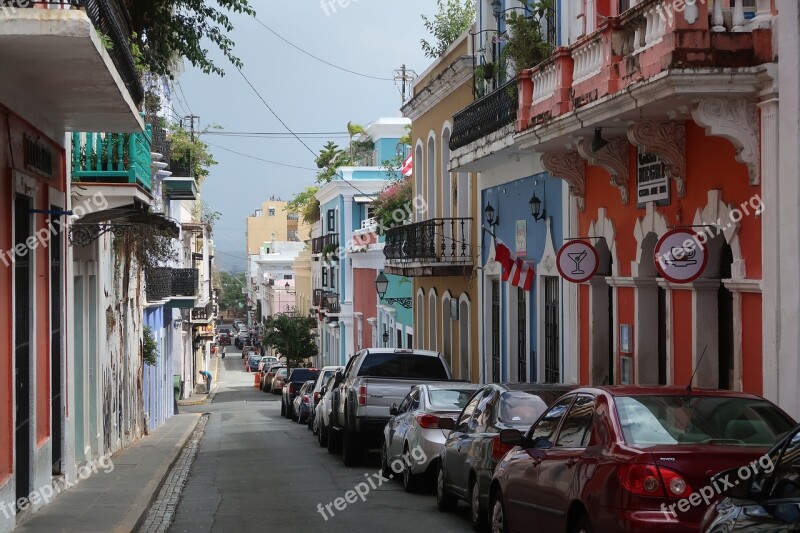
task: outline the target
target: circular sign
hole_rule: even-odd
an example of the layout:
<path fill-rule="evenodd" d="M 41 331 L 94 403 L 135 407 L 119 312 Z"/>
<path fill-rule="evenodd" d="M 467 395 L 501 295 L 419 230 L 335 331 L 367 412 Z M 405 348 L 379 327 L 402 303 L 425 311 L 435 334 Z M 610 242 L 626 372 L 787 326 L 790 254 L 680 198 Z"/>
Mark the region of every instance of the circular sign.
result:
<path fill-rule="evenodd" d="M 581 240 L 572 240 L 564 244 L 558 252 L 556 263 L 559 272 L 564 279 L 573 283 L 582 283 L 592 278 L 595 274 L 599 265 L 599 257 L 597 252 L 593 245 L 588 242 Z"/>
<path fill-rule="evenodd" d="M 656 268 L 661 276 L 673 283 L 688 283 L 698 278 L 703 272 L 707 264 L 707 250 L 697 238 L 698 234 L 688 229 L 674 229 L 663 235 L 659 240 L 655 249 L 654 259 Z"/>

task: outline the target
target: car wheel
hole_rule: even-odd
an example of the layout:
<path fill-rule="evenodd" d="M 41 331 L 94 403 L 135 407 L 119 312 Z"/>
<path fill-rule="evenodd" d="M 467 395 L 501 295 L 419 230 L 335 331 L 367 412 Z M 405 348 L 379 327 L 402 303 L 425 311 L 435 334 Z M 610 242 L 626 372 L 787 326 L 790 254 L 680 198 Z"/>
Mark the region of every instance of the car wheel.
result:
<path fill-rule="evenodd" d="M 381 453 L 381 473 L 384 478 L 390 479 L 393 477 L 393 473 L 388 463 L 388 450 L 386 441 L 382 438 Z"/>
<path fill-rule="evenodd" d="M 571 531 L 573 533 L 592 533 L 592 529 L 591 524 L 587 515 L 583 513 L 581 513 L 575 522 L 573 527 Z"/>
<path fill-rule="evenodd" d="M 508 533 L 509 529 L 505 515 L 504 506 L 502 500 L 502 495 L 498 489 L 493 496 L 492 500 L 491 531 L 493 533 Z"/>
<path fill-rule="evenodd" d="M 282 401 L 281 404 L 281 416 L 284 417 L 286 416 L 286 407 L 284 403 Z"/>
<path fill-rule="evenodd" d="M 473 530 L 476 531 L 486 531 L 487 517 L 480 504 L 480 484 L 476 479 L 472 484 L 470 491 L 470 497 L 471 509 L 470 518 Z"/>
<path fill-rule="evenodd" d="M 445 488 L 445 476 L 444 471 L 440 463 L 437 474 L 437 482 L 436 486 L 437 500 L 437 506 L 440 512 L 449 512 L 455 510 L 458 500 Z"/>
<path fill-rule="evenodd" d="M 404 490 L 409 493 L 413 493 L 417 491 L 419 483 L 419 477 L 412 472 L 408 459 L 410 456 L 407 444 L 404 448 L 403 458 L 403 478 L 402 476 Z"/>
<path fill-rule="evenodd" d="M 318 430 L 318 440 L 321 447 L 327 447 L 328 443 L 328 431 L 326 427 L 320 423 Z"/>
<path fill-rule="evenodd" d="M 346 466 L 356 466 L 360 464 L 363 459 L 363 445 L 357 433 L 346 429 L 344 432 L 342 446 L 342 457 L 343 461 Z"/>
<path fill-rule="evenodd" d="M 286 417 L 288 419 L 294 419 L 294 412 L 293 405 L 291 404 L 287 404 L 286 408 L 287 412 Z"/>
<path fill-rule="evenodd" d="M 312 434 L 316 435 L 316 431 L 314 423 L 315 418 L 309 415 L 306 420 L 307 424 L 307 428 L 312 431 Z"/>
<path fill-rule="evenodd" d="M 341 430 L 338 431 L 330 427 L 327 431 L 328 432 L 327 439 L 327 449 L 329 454 L 335 454 L 341 452 L 342 441 Z"/>

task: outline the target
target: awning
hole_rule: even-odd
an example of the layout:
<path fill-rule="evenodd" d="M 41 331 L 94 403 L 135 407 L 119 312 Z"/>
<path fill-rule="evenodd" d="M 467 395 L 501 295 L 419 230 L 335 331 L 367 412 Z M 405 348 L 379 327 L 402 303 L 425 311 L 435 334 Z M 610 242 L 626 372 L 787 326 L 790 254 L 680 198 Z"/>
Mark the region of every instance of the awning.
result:
<path fill-rule="evenodd" d="M 364 195 L 356 195 L 352 198 L 354 202 L 360 204 L 365 204 L 372 203 L 376 200 L 376 196 Z"/>

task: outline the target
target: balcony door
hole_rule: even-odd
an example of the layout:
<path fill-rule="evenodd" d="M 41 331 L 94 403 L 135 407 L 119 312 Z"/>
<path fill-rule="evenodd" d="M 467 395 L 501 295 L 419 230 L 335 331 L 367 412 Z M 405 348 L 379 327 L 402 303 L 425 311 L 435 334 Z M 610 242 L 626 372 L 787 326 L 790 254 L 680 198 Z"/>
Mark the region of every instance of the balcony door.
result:
<path fill-rule="evenodd" d="M 497 383 L 501 382 L 501 366 L 500 361 L 501 357 L 500 348 L 501 344 L 500 339 L 500 316 L 501 312 L 500 301 L 500 279 L 494 278 L 491 282 L 491 354 L 492 382 Z"/>
<path fill-rule="evenodd" d="M 30 456 L 32 443 L 31 434 L 32 429 L 30 421 L 31 365 L 33 342 L 33 330 L 31 317 L 35 315 L 34 302 L 32 297 L 33 283 L 33 251 L 27 248 L 25 242 L 32 234 L 32 216 L 30 212 L 33 203 L 29 197 L 17 194 L 15 198 L 14 225 L 15 246 L 28 252 L 24 254 L 17 254 L 14 265 L 14 340 L 15 404 L 16 408 L 15 425 L 15 481 L 17 498 L 27 498 L 30 492 Z"/>
<path fill-rule="evenodd" d="M 542 278 L 544 282 L 545 342 L 545 383 L 561 383 L 561 368 L 560 345 L 559 338 L 560 334 L 559 327 L 560 310 L 559 297 L 559 278 L 554 276 L 546 276 Z"/>

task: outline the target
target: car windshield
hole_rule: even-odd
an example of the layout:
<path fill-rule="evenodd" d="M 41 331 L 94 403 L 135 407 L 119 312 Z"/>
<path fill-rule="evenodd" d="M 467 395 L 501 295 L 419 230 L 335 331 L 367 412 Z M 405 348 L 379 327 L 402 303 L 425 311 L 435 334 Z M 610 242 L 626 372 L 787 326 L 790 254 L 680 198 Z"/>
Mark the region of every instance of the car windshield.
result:
<path fill-rule="evenodd" d="M 765 400 L 752 398 L 701 396 L 666 396 L 639 396 L 619 397 L 615 399 L 617 413 L 626 443 L 635 446 L 714 444 L 765 447 L 770 447 L 792 429 L 793 424 L 777 407 Z"/>
<path fill-rule="evenodd" d="M 286 368 L 281 368 L 277 370 L 277 375 L 282 376 L 286 376 L 288 372 Z"/>
<path fill-rule="evenodd" d="M 416 379 L 423 379 L 444 380 L 448 379 L 447 371 L 438 357 L 408 353 L 369 353 L 359 368 L 358 376 L 377 377 L 386 377 Z"/>
<path fill-rule="evenodd" d="M 535 394 L 522 391 L 510 391 L 505 392 L 501 395 L 498 413 L 498 420 L 506 424 L 530 427 L 548 407 L 544 400 Z"/>
<path fill-rule="evenodd" d="M 255 355 L 251 355 L 249 360 L 250 360 L 251 363 L 256 363 L 260 361 L 261 357 L 262 356 Z"/>
<path fill-rule="evenodd" d="M 429 391 L 428 397 L 431 408 L 435 410 L 447 410 L 460 411 L 468 402 L 475 390 L 471 389 L 433 389 Z"/>

